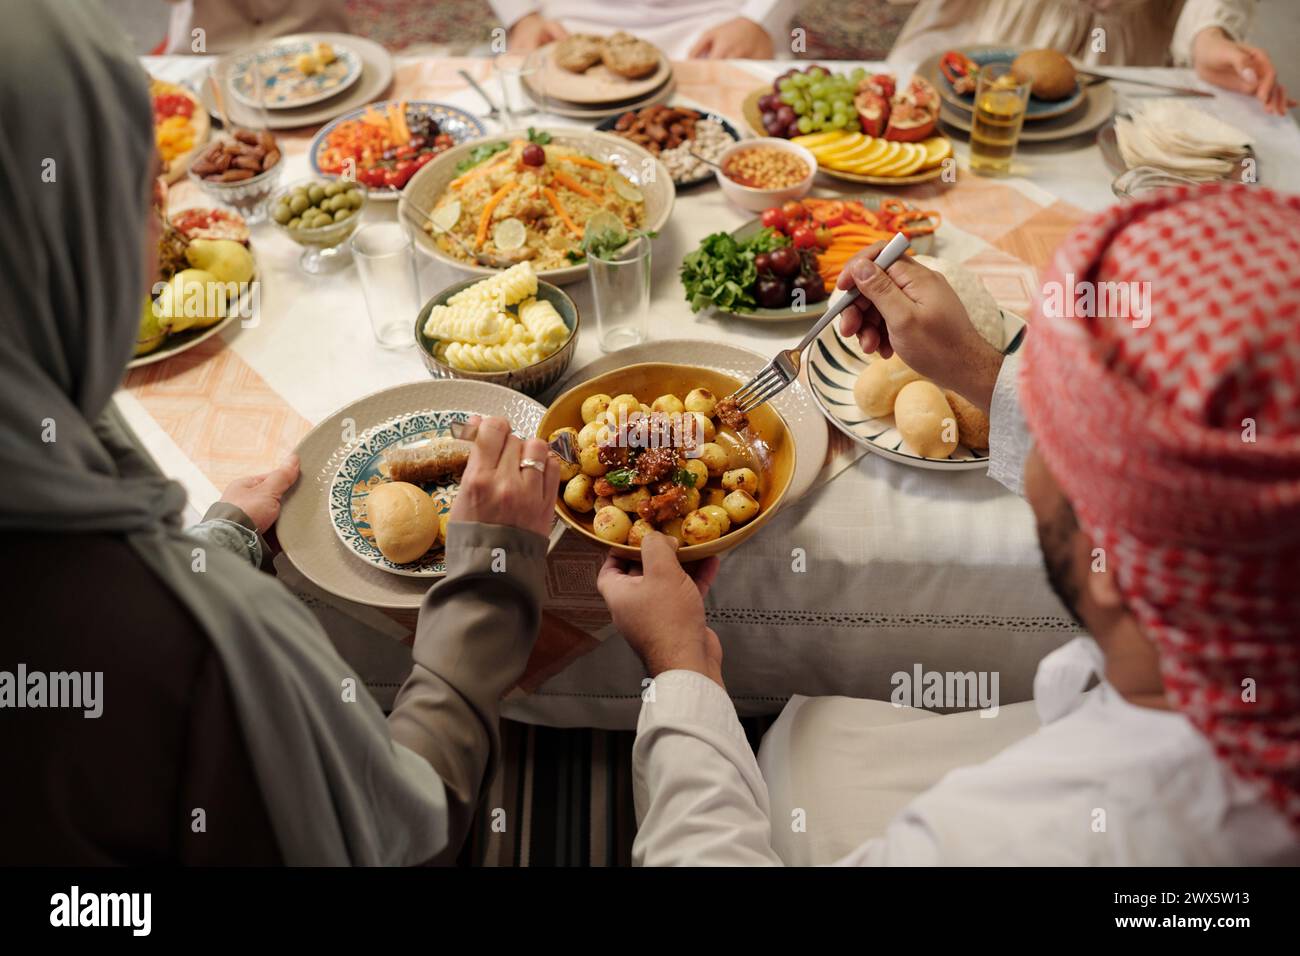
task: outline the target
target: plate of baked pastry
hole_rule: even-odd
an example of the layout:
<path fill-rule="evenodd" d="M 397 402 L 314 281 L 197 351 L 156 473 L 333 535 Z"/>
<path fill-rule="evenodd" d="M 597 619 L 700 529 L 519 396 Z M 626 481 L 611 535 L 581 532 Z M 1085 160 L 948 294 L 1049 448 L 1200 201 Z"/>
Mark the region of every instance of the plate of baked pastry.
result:
<path fill-rule="evenodd" d="M 669 83 L 672 72 L 668 61 L 656 46 L 622 31 L 610 35 L 574 34 L 539 50 L 540 70 L 525 76 L 526 86 L 534 97 L 578 108 L 594 108 L 630 103 L 654 94 Z"/>

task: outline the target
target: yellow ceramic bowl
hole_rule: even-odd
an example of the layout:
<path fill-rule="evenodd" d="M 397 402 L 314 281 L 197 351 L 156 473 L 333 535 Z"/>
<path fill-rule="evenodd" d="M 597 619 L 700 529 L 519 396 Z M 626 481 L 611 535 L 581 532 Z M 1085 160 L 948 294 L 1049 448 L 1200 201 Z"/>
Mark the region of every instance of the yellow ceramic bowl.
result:
<path fill-rule="evenodd" d="M 544 439 L 559 428 L 570 426 L 582 430 L 581 404 L 589 395 L 604 393 L 612 397 L 628 392 L 649 406 L 660 395 L 671 394 L 683 397 L 694 388 L 706 388 L 719 397 L 729 395 L 743 384 L 735 378 L 715 369 L 662 363 L 641 363 L 614 370 L 571 387 L 552 402 L 539 424 L 538 435 Z M 681 562 L 695 561 L 733 549 L 765 524 L 783 503 L 794 471 L 796 454 L 793 438 L 783 417 L 769 403 L 750 412 L 750 433 L 757 437 L 746 445 L 748 460 L 733 460 L 733 467 L 749 466 L 759 475 L 759 514 L 713 541 L 695 545 L 681 545 L 677 553 Z M 582 514 L 573 511 L 557 496 L 556 512 L 567 525 L 597 545 L 608 547 L 620 558 L 640 561 L 640 548 L 607 542 L 592 531 L 594 512 Z"/>

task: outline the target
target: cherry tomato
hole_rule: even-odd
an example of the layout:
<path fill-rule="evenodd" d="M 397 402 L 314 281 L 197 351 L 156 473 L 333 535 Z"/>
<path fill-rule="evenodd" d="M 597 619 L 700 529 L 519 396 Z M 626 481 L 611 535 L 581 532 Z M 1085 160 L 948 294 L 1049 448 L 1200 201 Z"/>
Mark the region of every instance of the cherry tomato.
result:
<path fill-rule="evenodd" d="M 762 225 L 780 232 L 784 232 L 787 225 L 786 217 L 781 207 L 770 207 L 762 212 Z"/>
<path fill-rule="evenodd" d="M 791 238 L 794 248 L 799 249 L 812 248 L 818 245 L 816 231 L 812 228 L 808 226 L 799 226 L 792 231 Z"/>
<path fill-rule="evenodd" d="M 438 154 L 434 152 L 424 152 L 417 157 L 415 161 L 417 169 L 426 165 L 434 159 Z"/>
<path fill-rule="evenodd" d="M 808 209 L 803 204 L 795 200 L 791 200 L 784 203 L 781 208 L 786 220 L 790 223 L 799 222 L 808 218 Z"/>
<path fill-rule="evenodd" d="M 358 171 L 357 177 L 360 182 L 368 187 L 377 188 L 385 185 L 385 170 L 379 166 Z"/>
<path fill-rule="evenodd" d="M 826 227 L 817 228 L 815 232 L 816 245 L 821 249 L 828 249 L 834 240 L 834 235 L 830 229 Z"/>

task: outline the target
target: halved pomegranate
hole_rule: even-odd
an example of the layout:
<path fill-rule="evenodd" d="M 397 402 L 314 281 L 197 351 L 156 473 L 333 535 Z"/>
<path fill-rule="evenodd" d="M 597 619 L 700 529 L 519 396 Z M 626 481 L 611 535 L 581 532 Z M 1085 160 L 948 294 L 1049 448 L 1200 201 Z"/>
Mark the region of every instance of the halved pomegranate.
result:
<path fill-rule="evenodd" d="M 854 99 L 854 105 L 859 117 L 863 132 L 872 137 L 878 137 L 883 134 L 889 122 L 890 100 L 894 93 L 894 78 L 889 73 L 869 75 L 859 82 Z"/>
<path fill-rule="evenodd" d="M 889 105 L 888 121 L 884 134 L 885 139 L 898 141 L 913 142 L 928 138 L 934 133 L 939 113 L 939 97 L 933 86 L 924 78 L 914 77 L 904 91 L 893 97 Z"/>

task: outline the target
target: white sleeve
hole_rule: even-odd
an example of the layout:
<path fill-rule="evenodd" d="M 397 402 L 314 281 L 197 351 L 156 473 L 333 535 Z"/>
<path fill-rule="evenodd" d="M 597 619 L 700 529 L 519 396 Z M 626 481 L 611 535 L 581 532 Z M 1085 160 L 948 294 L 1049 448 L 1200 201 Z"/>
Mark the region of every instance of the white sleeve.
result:
<path fill-rule="evenodd" d="M 782 865 L 772 847 L 767 788 L 727 692 L 707 676 L 691 671 L 675 670 L 659 674 L 642 705 L 633 752 L 633 782 L 638 828 L 632 851 L 634 866 L 680 865 L 720 866 Z"/>
<path fill-rule="evenodd" d="M 772 39 L 778 55 L 783 48 L 788 48 L 790 40 L 788 29 L 789 23 L 794 11 L 790 0 L 745 0 L 737 15 L 751 20 L 762 26 Z"/>
<path fill-rule="evenodd" d="M 541 4 L 535 0 L 489 0 L 489 4 L 497 17 L 508 30 L 518 21 L 529 14 L 540 12 Z"/>
<path fill-rule="evenodd" d="M 990 408 L 989 461 L 988 475 L 1017 495 L 1023 496 L 1023 474 L 1025 461 L 1032 447 L 1032 438 L 1025 423 L 1019 401 L 1018 388 L 1018 376 L 1020 352 L 1007 355 L 1004 359 L 995 386 Z"/>
<path fill-rule="evenodd" d="M 1187 0 L 1178 18 L 1170 46 L 1175 66 L 1191 66 L 1193 42 L 1197 34 L 1209 27 L 1220 27 L 1235 40 L 1243 41 L 1253 19 L 1255 0 Z"/>

